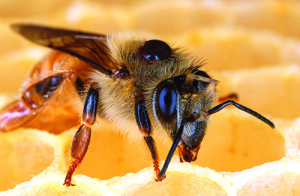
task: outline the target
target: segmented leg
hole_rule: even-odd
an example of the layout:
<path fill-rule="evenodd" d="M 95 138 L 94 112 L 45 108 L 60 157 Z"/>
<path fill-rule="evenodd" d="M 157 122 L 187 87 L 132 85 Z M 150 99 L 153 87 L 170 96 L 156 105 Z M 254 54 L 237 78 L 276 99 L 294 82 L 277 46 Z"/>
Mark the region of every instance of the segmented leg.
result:
<path fill-rule="evenodd" d="M 69 168 L 63 185 L 69 186 L 73 186 L 76 185 L 71 183 L 72 176 L 75 170 L 82 161 L 87 151 L 89 144 L 91 136 L 91 126 L 95 123 L 96 119 L 98 105 L 99 93 L 99 89 L 92 84 L 87 94 L 87 95 L 84 106 L 82 117 L 82 124 L 79 128 L 73 140 L 71 153 L 72 157 L 74 160 Z"/>
<path fill-rule="evenodd" d="M 144 101 L 142 98 L 143 97 L 136 97 L 135 110 L 135 114 L 137 123 L 139 128 L 141 132 L 144 136 L 144 138 L 151 153 L 152 158 L 153 160 L 153 164 L 154 170 L 156 173 L 157 178 L 154 180 L 159 181 L 160 181 L 164 179 L 165 177 L 165 175 L 158 177 L 159 173 L 160 173 L 159 162 L 158 152 L 157 151 L 154 139 L 150 136 L 151 130 L 151 125 L 147 112 Z"/>
<path fill-rule="evenodd" d="M 37 113 L 39 113 L 44 107 L 48 101 L 51 97 L 53 95 L 66 79 L 72 79 L 77 78 L 73 72 L 67 71 L 68 72 L 63 72 L 52 75 L 28 87 L 21 95 L 20 99 L 10 104 L 6 107 L 0 112 L 0 131 L 10 131 L 18 128 L 23 127 L 35 117 Z"/>

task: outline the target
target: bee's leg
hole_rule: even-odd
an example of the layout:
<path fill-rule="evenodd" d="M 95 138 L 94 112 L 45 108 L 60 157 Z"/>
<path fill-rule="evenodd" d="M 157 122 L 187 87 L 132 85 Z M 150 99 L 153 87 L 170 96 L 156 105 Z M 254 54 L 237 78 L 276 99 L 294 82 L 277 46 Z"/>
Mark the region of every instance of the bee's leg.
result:
<path fill-rule="evenodd" d="M 69 186 L 73 186 L 76 185 L 71 183 L 71 179 L 74 172 L 77 167 L 82 161 L 85 155 L 89 145 L 91 134 L 91 127 L 95 122 L 97 113 L 99 94 L 99 89 L 92 84 L 87 94 L 84 106 L 82 117 L 82 124 L 79 128 L 73 140 L 71 154 L 73 159 L 74 158 L 75 159 L 70 166 L 65 179 L 63 185 Z"/>
<path fill-rule="evenodd" d="M 24 126 L 35 117 L 37 113 L 39 113 L 50 98 L 66 79 L 74 79 L 74 74 L 71 70 L 67 72 L 64 72 L 52 75 L 28 87 L 21 95 L 20 99 L 10 104 L 6 107 L 0 111 L 0 131 L 11 131 Z"/>
<path fill-rule="evenodd" d="M 147 112 L 144 101 L 141 97 L 136 97 L 135 110 L 135 115 L 138 126 L 140 130 L 143 135 L 149 149 L 150 150 L 153 161 L 153 164 L 154 170 L 156 173 L 157 178 L 156 181 L 160 181 L 164 179 L 165 177 L 165 175 L 160 178 L 158 178 L 158 174 L 160 173 L 159 162 L 158 152 L 157 151 L 154 139 L 150 136 L 151 130 L 151 125 Z"/>

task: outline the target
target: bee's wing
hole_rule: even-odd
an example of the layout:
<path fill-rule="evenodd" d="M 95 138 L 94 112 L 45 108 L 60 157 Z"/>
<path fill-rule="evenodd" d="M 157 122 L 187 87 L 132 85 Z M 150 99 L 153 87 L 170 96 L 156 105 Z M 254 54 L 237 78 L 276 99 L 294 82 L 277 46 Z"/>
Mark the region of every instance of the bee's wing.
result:
<path fill-rule="evenodd" d="M 107 39 L 107 36 L 99 34 L 68 30 L 47 27 L 34 25 L 24 24 L 12 24 L 12 29 L 20 34 L 26 38 L 36 43 L 67 53 L 76 57 L 86 62 L 96 69 L 103 73 L 107 75 L 111 75 L 113 71 L 117 69 L 113 61 L 106 43 Z"/>

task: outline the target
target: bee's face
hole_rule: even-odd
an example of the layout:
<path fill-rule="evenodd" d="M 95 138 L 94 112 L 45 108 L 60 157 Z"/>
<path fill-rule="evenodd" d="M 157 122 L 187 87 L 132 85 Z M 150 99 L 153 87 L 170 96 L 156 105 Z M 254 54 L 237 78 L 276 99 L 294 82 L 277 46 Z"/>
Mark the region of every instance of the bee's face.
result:
<path fill-rule="evenodd" d="M 208 123 L 208 116 L 204 113 L 213 107 L 215 99 L 215 82 L 209 81 L 210 77 L 203 71 L 195 69 L 185 69 L 190 71 L 188 71 L 180 75 L 163 80 L 154 88 L 152 99 L 152 109 L 154 117 L 172 139 L 173 141 L 181 125 L 182 120 L 190 118 L 191 115 L 195 114 L 200 115 L 198 119 L 192 122 L 187 122 L 184 127 L 181 139 L 178 145 L 181 160 L 189 162 L 195 160 Z M 209 82 L 201 81 L 194 78 L 197 76 L 207 78 Z M 185 68 L 190 68 L 194 67 L 188 63 Z"/>

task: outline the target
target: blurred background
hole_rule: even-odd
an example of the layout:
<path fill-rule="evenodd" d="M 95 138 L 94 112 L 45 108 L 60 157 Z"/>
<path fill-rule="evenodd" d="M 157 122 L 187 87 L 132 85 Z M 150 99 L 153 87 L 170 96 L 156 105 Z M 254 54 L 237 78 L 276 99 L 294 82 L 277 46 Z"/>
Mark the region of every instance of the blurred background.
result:
<path fill-rule="evenodd" d="M 156 0 L 63 0 L 44 1 L 40 0 L 0 0 L 0 95 L 17 95 L 18 90 L 31 69 L 50 49 L 33 44 L 12 31 L 9 26 L 13 23 L 31 23 L 106 34 L 123 31 L 137 33 L 145 33 L 164 40 L 172 45 L 183 47 L 185 51 L 206 61 L 203 69 L 214 78 L 219 81 L 218 90 L 221 96 L 234 92 L 238 94 L 240 103 L 256 110 L 273 119 L 290 121 L 299 118 L 300 78 L 300 2 L 296 0 L 173 0 L 160 1 Z M 277 160 L 285 155 L 285 143 L 284 139 L 268 127 L 264 127 L 253 125 L 252 121 L 242 122 L 240 126 L 234 117 L 222 115 L 213 117 L 208 134 L 199 153 L 197 164 L 221 171 L 240 171 L 267 162 Z M 151 160 L 145 159 L 144 151 L 139 154 L 132 153 L 132 149 L 140 148 L 130 144 L 121 137 L 107 134 L 118 141 L 114 153 L 120 156 L 111 160 L 107 160 L 107 164 L 122 162 L 130 169 L 118 173 L 119 164 L 104 174 L 98 169 L 100 164 L 106 165 L 101 158 L 111 156 L 111 151 L 106 151 L 102 157 L 98 154 L 105 142 L 108 150 L 112 143 L 99 132 L 95 136 L 94 144 L 91 148 L 84 164 L 93 166 L 87 167 L 82 166 L 80 171 L 88 176 L 107 179 L 117 175 L 123 175 L 129 172 L 134 172 L 151 165 Z M 139 155 L 141 164 L 136 168 L 132 164 Z M 165 145 L 162 155 L 162 160 L 168 151 L 169 147 Z M 131 153 L 124 157 L 120 149 Z M 91 164 L 98 155 L 99 162 Z M 1 165 L 7 165 L 4 158 Z M 33 173 L 25 177 L 31 179 Z M 241 113 L 232 113 L 238 117 Z M 240 141 L 237 143 L 228 143 L 231 141 Z M 255 141 L 259 145 L 252 145 Z M 72 138 L 73 131 L 69 136 Z M 273 147 L 268 146 L 271 142 Z"/>

